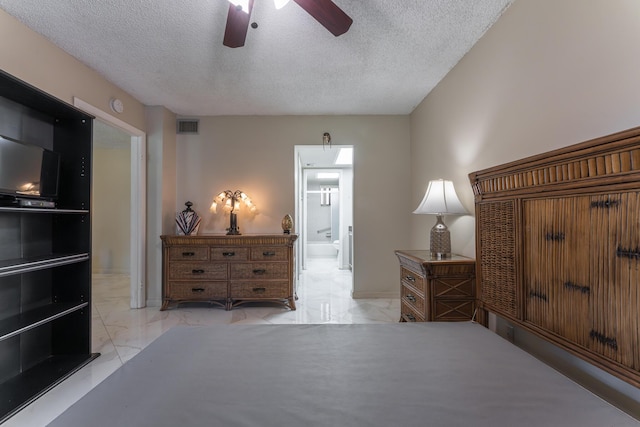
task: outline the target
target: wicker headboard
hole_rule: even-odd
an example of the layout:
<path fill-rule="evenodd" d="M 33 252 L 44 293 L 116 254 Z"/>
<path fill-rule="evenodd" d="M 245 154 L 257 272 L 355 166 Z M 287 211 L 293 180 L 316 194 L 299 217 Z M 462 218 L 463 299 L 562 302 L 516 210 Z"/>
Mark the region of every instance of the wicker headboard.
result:
<path fill-rule="evenodd" d="M 640 127 L 470 174 L 470 180 L 475 194 L 477 245 L 477 292 L 480 310 L 492 312 L 544 338 L 636 386 L 640 386 Z"/>

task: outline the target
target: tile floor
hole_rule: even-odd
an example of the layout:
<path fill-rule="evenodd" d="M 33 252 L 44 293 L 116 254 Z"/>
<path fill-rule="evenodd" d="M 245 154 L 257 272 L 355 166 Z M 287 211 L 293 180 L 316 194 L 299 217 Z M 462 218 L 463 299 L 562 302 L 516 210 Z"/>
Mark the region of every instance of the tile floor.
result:
<path fill-rule="evenodd" d="M 93 280 L 93 327 L 92 348 L 102 355 L 5 422 L 1 427 L 44 427 L 62 412 L 163 333 L 175 325 L 203 325 L 236 323 L 261 324 L 375 323 L 398 322 L 400 307 L 400 299 L 352 299 L 350 295 L 351 272 L 335 269 L 336 259 L 315 258 L 309 260 L 308 269 L 304 271 L 299 280 L 297 310 L 293 311 L 274 305 L 261 305 L 245 306 L 228 312 L 221 308 L 186 304 L 179 308 L 161 312 L 158 307 L 130 310 L 129 305 L 129 291 L 128 276 L 96 275 Z"/>

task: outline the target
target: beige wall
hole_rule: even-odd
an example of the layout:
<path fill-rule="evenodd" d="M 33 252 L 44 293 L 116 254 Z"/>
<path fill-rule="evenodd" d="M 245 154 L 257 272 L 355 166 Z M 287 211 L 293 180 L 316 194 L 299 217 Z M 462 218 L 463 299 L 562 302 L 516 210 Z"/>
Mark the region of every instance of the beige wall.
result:
<path fill-rule="evenodd" d="M 408 210 L 417 206 L 429 180 L 440 177 L 453 179 L 464 206 L 473 210 L 473 196 L 466 174 L 484 168 L 640 125 L 640 2 L 633 0 L 586 1 L 580 0 L 516 0 L 498 21 L 411 115 L 412 154 L 411 203 Z M 446 219 L 451 229 L 453 250 L 474 256 L 474 221 L 470 216 Z M 419 248 L 428 245 L 427 232 L 436 219 L 422 215 L 412 218 L 412 245 Z"/>
<path fill-rule="evenodd" d="M 444 177 L 453 179 L 463 202 L 468 209 L 473 209 L 473 197 L 467 176 L 471 172 L 640 125 L 640 2 L 633 0 L 586 1 L 582 0 L 516 0 L 500 19 L 411 115 L 412 153 L 411 208 L 417 205 L 429 179 Z M 599 371 L 563 352 L 559 352 L 522 331 L 516 331 L 516 343 L 537 354 L 597 392 L 638 416 L 638 389 Z M 474 256 L 474 225 L 472 216 L 447 221 L 452 231 L 453 250 Z M 420 247 L 429 244 L 425 232 L 435 219 L 415 217 L 412 223 L 412 245 Z"/>
<path fill-rule="evenodd" d="M 162 301 L 161 295 L 162 273 L 161 243 L 160 235 L 167 234 L 175 234 L 176 178 L 176 116 L 170 111 L 163 107 L 146 107 L 147 137 L 147 222 L 146 226 L 147 260 L 147 305 L 152 306 L 160 306 Z"/>
<path fill-rule="evenodd" d="M 93 178 L 92 219 L 92 272 L 97 273 L 130 274 L 130 225 L 131 205 L 130 200 L 131 188 L 131 158 L 130 137 L 121 132 L 122 143 L 118 145 L 94 144 L 92 171 Z"/>
<path fill-rule="evenodd" d="M 4 11 L 0 9 L 0 69 L 72 105 L 73 98 L 77 97 L 90 104 L 110 114 L 117 114 L 110 111 L 109 100 L 115 96 L 123 101 L 125 110 L 118 118 L 139 129 L 145 130 L 144 108 L 141 103 L 121 89 L 109 82 L 103 77 L 54 45 L 45 38 L 29 29 Z"/>
<path fill-rule="evenodd" d="M 398 297 L 398 265 L 393 250 L 407 247 L 409 212 L 404 208 L 409 202 L 409 116 L 285 116 L 281 117 L 201 117 L 199 135 L 179 135 L 177 145 L 177 210 L 184 209 L 183 203 L 188 200 L 194 202 L 194 209 L 203 217 L 199 233 L 224 233 L 228 225 L 228 216 L 208 212 L 214 196 L 225 189 L 245 191 L 259 207 L 259 214 L 252 218 L 241 212 L 238 217 L 241 233 L 281 233 L 281 219 L 287 213 L 294 214 L 294 145 L 321 145 L 323 132 L 330 132 L 334 145 L 354 145 L 354 297 Z"/>

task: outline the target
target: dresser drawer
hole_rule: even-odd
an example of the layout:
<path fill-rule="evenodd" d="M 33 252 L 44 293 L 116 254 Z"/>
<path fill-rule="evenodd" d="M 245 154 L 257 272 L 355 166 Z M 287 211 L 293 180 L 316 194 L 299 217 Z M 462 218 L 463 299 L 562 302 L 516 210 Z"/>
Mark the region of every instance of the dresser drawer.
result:
<path fill-rule="evenodd" d="M 204 261 L 209 259 L 209 252 L 207 247 L 187 246 L 175 246 L 170 248 L 169 249 L 169 260 L 171 261 L 175 260 L 196 261 Z"/>
<path fill-rule="evenodd" d="M 232 280 L 237 279 L 253 279 L 257 280 L 272 279 L 277 279 L 288 280 L 289 276 L 289 263 L 238 263 L 230 265 L 230 277 Z"/>
<path fill-rule="evenodd" d="M 251 247 L 251 261 L 288 261 L 288 248 L 284 247 L 268 247 Z"/>
<path fill-rule="evenodd" d="M 185 300 L 212 299 L 225 300 L 227 296 L 227 282 L 178 282 L 168 281 L 168 294 L 167 296 L 174 300 Z"/>
<path fill-rule="evenodd" d="M 424 294 L 425 290 L 425 278 L 418 274 L 404 267 L 401 267 L 401 280 L 412 286 L 422 293 Z"/>
<path fill-rule="evenodd" d="M 216 261 L 249 261 L 249 248 L 245 247 L 210 247 L 211 260 Z"/>
<path fill-rule="evenodd" d="M 285 299 L 290 297 L 289 292 L 290 287 L 288 281 L 268 282 L 258 282 L 250 281 L 248 282 L 231 282 L 230 294 L 232 299 L 241 299 L 245 298 L 252 299 L 262 299 L 260 298 L 270 299 L 274 298 L 281 299 Z"/>
<path fill-rule="evenodd" d="M 425 320 L 423 316 L 403 300 L 401 302 L 401 321 L 408 322 L 424 322 Z"/>
<path fill-rule="evenodd" d="M 419 313 L 424 313 L 425 303 L 424 296 L 417 293 L 412 289 L 408 287 L 403 284 L 401 287 L 401 298 L 402 302 L 410 306 Z"/>
<path fill-rule="evenodd" d="M 169 270 L 169 280 L 227 280 L 227 265 L 221 263 L 199 262 L 171 262 Z"/>

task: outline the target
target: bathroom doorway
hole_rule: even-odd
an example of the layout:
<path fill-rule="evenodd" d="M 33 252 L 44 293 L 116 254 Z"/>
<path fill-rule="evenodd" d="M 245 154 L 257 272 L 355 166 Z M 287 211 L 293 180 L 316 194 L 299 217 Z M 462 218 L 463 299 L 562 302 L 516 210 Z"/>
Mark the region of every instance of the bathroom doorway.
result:
<path fill-rule="evenodd" d="M 342 145 L 329 147 L 317 146 L 295 146 L 296 194 L 295 215 L 296 231 L 300 236 L 296 243 L 296 264 L 298 275 L 309 273 L 326 275 L 328 281 L 332 274 L 350 274 L 349 293 L 353 288 L 353 146 Z"/>

